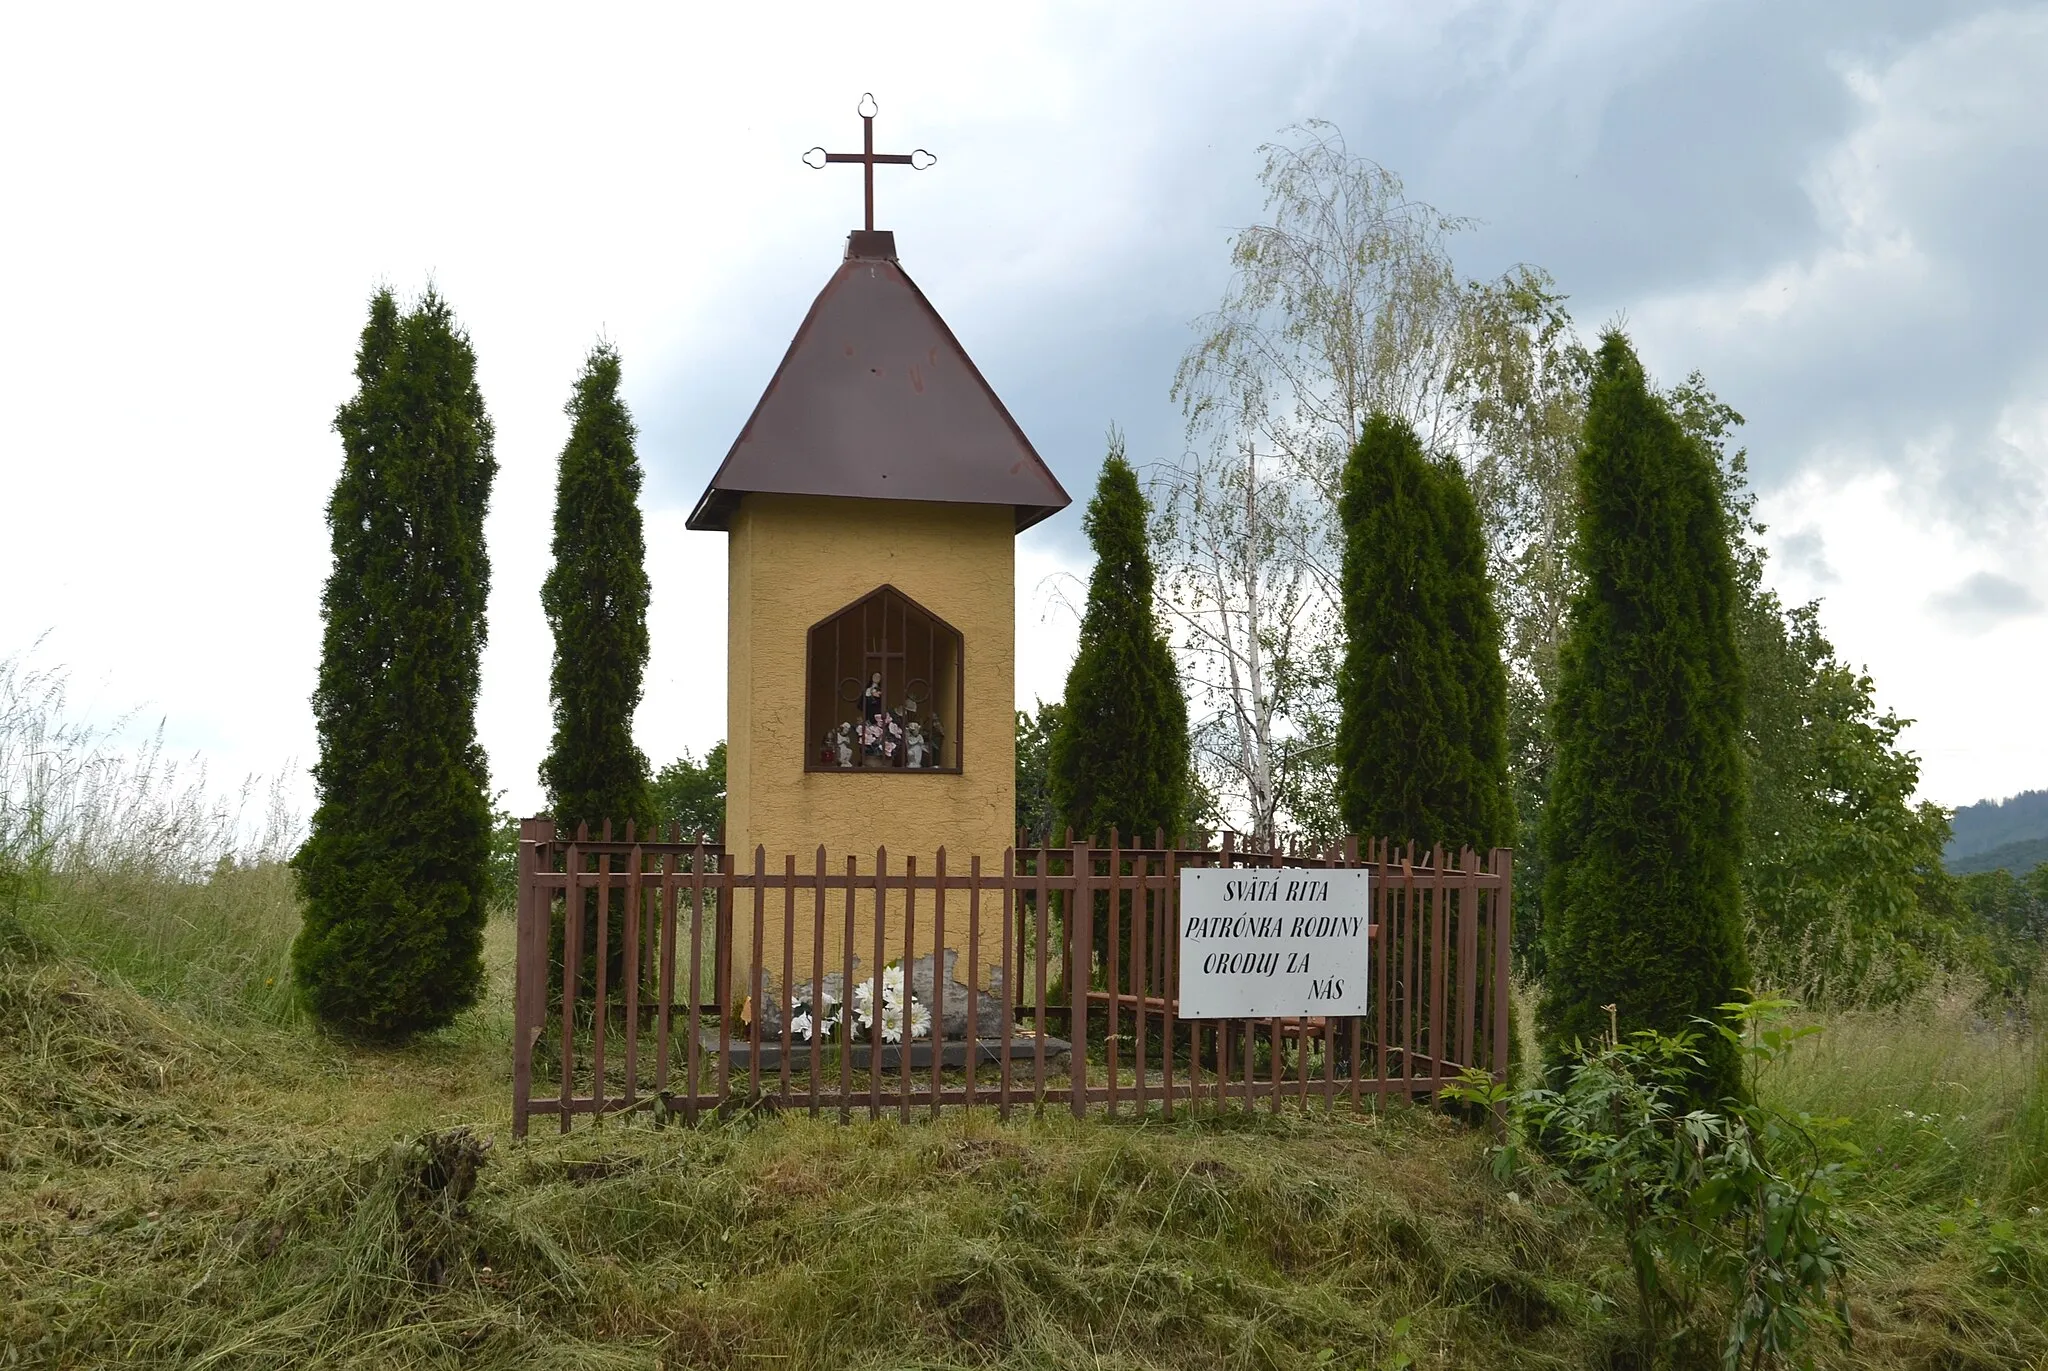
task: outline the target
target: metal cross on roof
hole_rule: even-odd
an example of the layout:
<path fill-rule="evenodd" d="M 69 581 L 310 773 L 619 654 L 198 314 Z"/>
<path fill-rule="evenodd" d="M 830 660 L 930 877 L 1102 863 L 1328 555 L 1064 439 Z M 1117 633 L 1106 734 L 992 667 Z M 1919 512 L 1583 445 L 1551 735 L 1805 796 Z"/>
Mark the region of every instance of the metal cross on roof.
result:
<path fill-rule="evenodd" d="M 895 164 L 911 166 L 913 170 L 923 171 L 936 163 L 936 156 L 921 147 L 908 154 L 879 154 L 875 152 L 872 125 L 878 108 L 871 93 L 864 93 L 857 109 L 864 124 L 864 147 L 861 153 L 830 153 L 820 145 L 809 150 L 803 156 L 804 163 L 817 170 L 833 163 L 863 163 L 865 199 L 865 229 L 874 231 L 874 169 L 876 164 Z"/>

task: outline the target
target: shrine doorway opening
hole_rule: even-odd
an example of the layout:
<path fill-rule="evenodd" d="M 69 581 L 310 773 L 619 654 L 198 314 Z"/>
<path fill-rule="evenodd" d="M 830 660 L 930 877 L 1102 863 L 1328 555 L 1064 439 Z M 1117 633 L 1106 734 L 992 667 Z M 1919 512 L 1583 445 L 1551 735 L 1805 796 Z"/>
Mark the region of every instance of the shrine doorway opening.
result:
<path fill-rule="evenodd" d="M 810 628 L 808 639 L 806 709 L 807 771 L 885 770 L 959 773 L 962 758 L 963 646 L 961 634 L 926 608 L 886 584 Z"/>

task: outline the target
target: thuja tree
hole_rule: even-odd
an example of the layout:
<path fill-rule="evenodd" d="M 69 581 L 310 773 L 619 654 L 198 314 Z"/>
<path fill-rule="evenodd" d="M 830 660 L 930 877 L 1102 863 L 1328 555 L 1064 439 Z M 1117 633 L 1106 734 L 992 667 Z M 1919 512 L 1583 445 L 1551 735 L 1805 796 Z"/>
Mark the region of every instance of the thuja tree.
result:
<path fill-rule="evenodd" d="M 1621 1031 L 1682 1032 L 1736 998 L 1747 977 L 1742 937 L 1740 877 L 1744 815 L 1743 684 L 1734 629 L 1737 585 L 1714 464 L 1704 445 L 1687 435 L 1650 386 L 1626 338 L 1610 331 L 1601 342 L 1577 467 L 1579 523 L 1574 550 L 1583 582 L 1573 600 L 1554 707 L 1555 769 L 1545 820 L 1548 977 L 1540 1017 L 1547 1056 L 1554 1064 L 1609 1035 L 1610 1012 Z M 1714 1099 L 1740 1090 L 1735 1051 L 1717 1034 L 1705 1034 L 1698 1096 Z"/>
<path fill-rule="evenodd" d="M 565 830 L 587 821 L 594 832 L 610 820 L 621 837 L 629 820 L 644 830 L 654 819 L 648 759 L 632 740 L 633 717 L 641 699 L 649 646 L 647 619 L 650 592 L 639 494 L 643 478 L 635 450 L 636 429 L 620 395 L 620 359 L 613 347 L 601 343 L 590 354 L 565 409 L 573 423 L 558 468 L 551 568 L 540 594 L 554 646 L 551 678 L 554 724 L 552 744 L 539 770 L 550 810 Z"/>
<path fill-rule="evenodd" d="M 1440 538 L 1445 564 L 1447 639 L 1458 708 L 1445 810 L 1452 824 L 1440 840 L 1481 850 L 1514 842 L 1517 828 L 1516 804 L 1509 765 L 1507 683 L 1502 632 L 1478 509 L 1463 471 L 1453 462 L 1433 463 L 1442 517 Z"/>
<path fill-rule="evenodd" d="M 1125 838 L 1149 841 L 1156 830 L 1177 834 L 1188 812 L 1190 763 L 1187 705 L 1173 655 L 1154 611 L 1154 571 L 1146 539 L 1149 505 L 1115 435 L 1083 523 L 1095 555 L 1077 653 L 1067 679 L 1061 717 L 1048 749 L 1047 782 L 1057 826 L 1087 839 L 1106 839 L 1113 827 Z M 1095 948 L 1107 948 L 1107 904 L 1097 909 Z"/>
<path fill-rule="evenodd" d="M 314 707 L 320 757 L 314 769 L 318 800 L 309 838 L 294 860 L 304 899 L 303 924 L 291 954 L 298 990 L 317 1019 L 352 1036 L 389 1039 L 446 1024 L 480 993 L 491 840 L 486 762 L 474 727 L 489 573 L 482 528 L 496 466 L 473 350 L 445 301 L 431 290 L 408 312 L 384 289 L 373 297 L 357 355 L 357 392 L 337 412 L 345 462 L 327 509 L 334 563 L 323 594 L 324 640 Z"/>
<path fill-rule="evenodd" d="M 1487 848 L 1509 842 L 1514 824 L 1506 754 L 1506 679 L 1478 517 L 1469 488 L 1456 468 L 1427 458 L 1413 429 L 1397 418 L 1371 415 L 1342 472 L 1339 506 L 1343 535 L 1341 594 L 1345 644 L 1337 685 L 1340 718 L 1337 739 L 1339 791 L 1344 826 L 1352 833 L 1427 846 Z"/>
<path fill-rule="evenodd" d="M 573 833 L 581 823 L 599 835 L 608 822 L 621 839 L 630 825 L 644 835 L 654 819 L 648 760 L 632 739 L 649 649 L 647 614 L 650 594 L 639 495 L 641 475 L 635 450 L 636 429 L 620 396 L 620 360 L 615 349 L 601 342 L 589 355 L 565 408 L 572 424 L 558 467 L 551 569 L 542 587 L 542 605 L 553 639 L 551 685 L 555 733 L 539 772 L 550 810 L 563 831 Z M 608 984 L 621 984 L 626 940 L 625 891 L 614 891 L 607 928 Z M 584 897 L 579 981 L 594 986 L 598 964 L 597 894 L 593 889 Z M 552 984 L 559 986 L 563 930 L 558 922 L 552 934 Z"/>
<path fill-rule="evenodd" d="M 1187 809 L 1189 766 L 1187 707 L 1175 662 L 1154 610 L 1154 573 L 1146 538 L 1149 507 L 1119 442 L 1114 438 L 1083 522 L 1095 556 L 1076 654 L 1067 679 L 1062 715 L 1049 749 L 1047 785 L 1058 824 L 1082 838 L 1106 838 L 1113 826 L 1127 838 L 1161 829 L 1176 833 Z"/>

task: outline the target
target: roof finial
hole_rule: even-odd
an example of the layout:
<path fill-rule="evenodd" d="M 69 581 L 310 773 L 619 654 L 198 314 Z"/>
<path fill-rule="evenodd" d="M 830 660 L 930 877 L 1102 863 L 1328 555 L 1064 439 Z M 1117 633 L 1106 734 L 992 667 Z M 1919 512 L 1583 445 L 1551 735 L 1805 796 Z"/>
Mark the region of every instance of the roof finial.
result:
<path fill-rule="evenodd" d="M 814 169 L 822 169 L 830 163 L 863 163 L 865 200 L 865 229 L 871 233 L 875 227 L 874 204 L 874 168 L 877 163 L 907 165 L 918 171 L 927 169 L 936 163 L 936 156 L 921 147 L 908 154 L 879 154 L 875 152 L 872 124 L 878 109 L 872 93 L 864 93 L 857 109 L 864 124 L 864 150 L 859 153 L 829 153 L 820 145 L 804 153 L 803 161 Z"/>

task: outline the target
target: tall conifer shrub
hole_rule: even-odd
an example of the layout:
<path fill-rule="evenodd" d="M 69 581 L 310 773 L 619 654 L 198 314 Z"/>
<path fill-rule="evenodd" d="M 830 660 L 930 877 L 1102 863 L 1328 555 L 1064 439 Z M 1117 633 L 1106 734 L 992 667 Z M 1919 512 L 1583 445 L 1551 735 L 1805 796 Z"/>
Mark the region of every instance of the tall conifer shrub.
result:
<path fill-rule="evenodd" d="M 642 478 L 635 451 L 636 429 L 619 393 L 621 368 L 617 350 L 602 342 L 591 351 L 564 410 L 573 423 L 558 465 L 552 567 L 540 594 L 554 644 L 550 686 L 555 728 L 539 773 L 551 812 L 564 833 L 586 823 L 594 836 L 609 822 L 622 840 L 630 823 L 644 836 L 655 818 L 648 760 L 631 737 L 649 651 L 647 613 L 650 595 L 641 512 L 637 502 Z M 608 985 L 621 985 L 627 929 L 625 891 L 615 890 L 607 927 Z M 579 982 L 594 989 L 597 974 L 597 892 L 585 892 Z M 563 928 L 558 917 L 551 935 L 551 987 L 560 988 Z"/>
<path fill-rule="evenodd" d="M 1610 331 L 1602 340 L 1577 468 L 1580 515 L 1574 556 L 1585 580 L 1573 603 L 1554 707 L 1556 763 L 1546 817 L 1547 876 L 1544 894 L 1548 972 L 1540 1018 L 1548 1061 L 1605 1035 L 1612 1004 L 1621 1029 L 1695 1030 L 1694 1016 L 1713 1018 L 1746 982 L 1739 886 L 1745 789 L 1742 743 L 1743 685 L 1734 632 L 1736 580 L 1713 461 L 1648 387 L 1642 367 L 1622 334 Z M 1708 1059 L 1698 1093 L 1710 1100 L 1739 1090 L 1738 1062 L 1729 1046 L 1710 1033 L 1700 1040 Z"/>
<path fill-rule="evenodd" d="M 1114 826 L 1128 839 L 1163 829 L 1175 835 L 1187 813 L 1190 767 L 1187 707 L 1175 662 L 1154 610 L 1154 573 L 1147 541 L 1149 505 L 1115 435 L 1083 523 L 1095 555 L 1076 656 L 1067 679 L 1063 713 L 1049 749 L 1048 784 L 1058 825 L 1085 839 L 1106 838 Z"/>
<path fill-rule="evenodd" d="M 553 541 L 553 566 L 542 588 L 542 605 L 555 643 L 551 679 L 555 734 L 539 772 L 550 810 L 566 831 L 587 820 L 594 833 L 609 819 L 621 837 L 629 819 L 644 832 L 654 818 L 648 759 L 633 741 L 632 726 L 649 654 L 647 615 L 650 596 L 639 495 L 642 477 L 635 450 L 636 429 L 619 393 L 620 360 L 615 348 L 601 343 L 591 352 L 565 409 L 573 424 L 559 462 Z"/>
<path fill-rule="evenodd" d="M 1481 852 L 1515 842 L 1517 823 L 1507 739 L 1507 679 L 1502 631 L 1478 508 L 1462 469 L 1451 460 L 1434 463 L 1442 521 L 1440 538 L 1445 566 L 1447 636 L 1459 708 L 1453 741 L 1455 766 L 1446 809 L 1459 820 L 1442 842 L 1470 846 Z"/>
<path fill-rule="evenodd" d="M 1083 524 L 1095 554 L 1076 657 L 1067 679 L 1063 708 L 1048 751 L 1047 782 L 1057 830 L 1070 828 L 1077 838 L 1106 840 L 1114 827 L 1125 842 L 1150 841 L 1157 828 L 1177 836 L 1189 809 L 1190 749 L 1186 702 L 1176 664 L 1154 610 L 1154 573 L 1147 541 L 1148 504 L 1115 433 Z M 1098 898 L 1094 915 L 1094 947 L 1098 956 L 1109 957 L 1107 898 Z"/>
<path fill-rule="evenodd" d="M 489 574 L 482 527 L 495 471 L 492 429 L 477 386 L 475 355 L 446 303 L 431 288 L 412 310 L 401 312 L 388 289 L 374 295 L 357 356 L 358 391 L 336 414 L 345 462 L 327 508 L 334 562 L 323 596 L 323 647 L 314 707 L 320 754 L 314 772 L 319 799 L 308 840 L 294 859 L 306 907 L 292 956 L 299 992 L 319 1020 L 350 1035 L 388 1040 L 446 1024 L 480 992 L 491 833 L 487 767 L 474 727 Z"/>
<path fill-rule="evenodd" d="M 1506 758 L 1506 677 L 1476 507 L 1461 472 L 1427 457 L 1411 427 L 1388 415 L 1370 417 L 1342 472 L 1339 510 L 1344 534 L 1341 591 L 1346 643 L 1337 682 L 1339 803 L 1346 829 L 1363 836 L 1483 850 L 1510 841 L 1513 826 Z"/>

